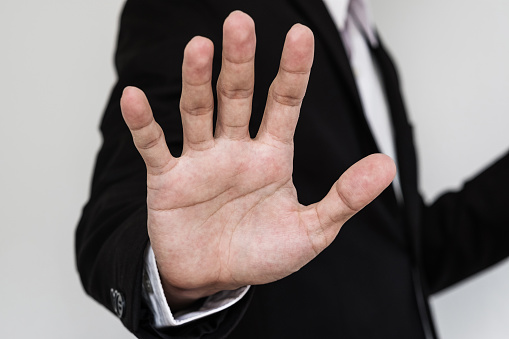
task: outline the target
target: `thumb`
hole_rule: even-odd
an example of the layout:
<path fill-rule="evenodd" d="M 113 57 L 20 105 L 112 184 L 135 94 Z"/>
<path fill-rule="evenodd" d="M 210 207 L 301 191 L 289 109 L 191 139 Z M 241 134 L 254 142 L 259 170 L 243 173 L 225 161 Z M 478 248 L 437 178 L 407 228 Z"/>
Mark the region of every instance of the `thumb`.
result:
<path fill-rule="evenodd" d="M 396 174 L 396 166 L 391 158 L 383 154 L 373 154 L 362 159 L 350 167 L 337 181 L 326 196 L 319 202 L 308 207 L 315 214 L 317 220 L 308 223 L 309 234 L 315 236 L 313 243 L 321 245 L 314 247 L 320 251 L 332 242 L 345 222 L 373 200 L 386 188 L 390 185 Z"/>

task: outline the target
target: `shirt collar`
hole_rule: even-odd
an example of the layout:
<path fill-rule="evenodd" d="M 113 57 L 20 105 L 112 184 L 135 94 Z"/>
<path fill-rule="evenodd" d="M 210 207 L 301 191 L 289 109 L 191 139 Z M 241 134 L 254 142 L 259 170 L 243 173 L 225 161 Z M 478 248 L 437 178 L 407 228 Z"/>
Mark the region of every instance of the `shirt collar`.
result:
<path fill-rule="evenodd" d="M 344 29 L 348 13 L 348 7 L 350 0 L 323 0 L 327 8 L 337 27 L 340 31 Z"/>
<path fill-rule="evenodd" d="M 366 34 L 370 44 L 375 48 L 378 44 L 374 27 L 374 20 L 369 1 L 370 0 L 323 0 L 324 3 L 335 23 L 339 31 L 342 31 L 345 27 L 347 19 L 350 2 L 354 1 L 352 10 L 360 21 L 357 22 L 361 25 L 360 29 Z"/>

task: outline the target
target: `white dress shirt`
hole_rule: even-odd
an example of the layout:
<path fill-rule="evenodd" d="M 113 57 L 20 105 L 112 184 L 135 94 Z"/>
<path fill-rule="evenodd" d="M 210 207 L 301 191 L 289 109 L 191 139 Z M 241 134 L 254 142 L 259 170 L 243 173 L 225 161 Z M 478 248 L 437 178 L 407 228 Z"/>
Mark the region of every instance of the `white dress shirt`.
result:
<path fill-rule="evenodd" d="M 396 154 L 393 139 L 393 134 L 388 107 L 378 69 L 370 54 L 369 45 L 376 47 L 378 43 L 375 34 L 372 15 L 367 0 L 323 0 L 341 34 L 348 53 L 366 118 L 379 150 L 396 160 Z M 223 310 L 236 303 L 247 293 L 249 286 L 243 287 L 234 291 L 224 291 L 208 297 L 201 306 L 195 309 L 181 311 L 173 314 L 165 298 L 152 247 L 149 245 L 146 251 L 143 290 L 143 295 L 153 313 L 156 327 L 178 326 Z M 397 176 L 393 183 L 398 200 L 402 200 L 399 179 Z"/>

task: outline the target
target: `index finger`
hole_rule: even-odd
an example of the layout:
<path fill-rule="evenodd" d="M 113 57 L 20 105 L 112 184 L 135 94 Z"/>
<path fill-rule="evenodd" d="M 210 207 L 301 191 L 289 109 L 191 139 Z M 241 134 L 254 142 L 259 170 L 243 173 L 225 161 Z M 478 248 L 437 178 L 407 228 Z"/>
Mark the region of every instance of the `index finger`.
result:
<path fill-rule="evenodd" d="M 307 27 L 300 24 L 295 24 L 289 31 L 286 38 L 281 58 L 280 67 L 277 75 L 270 87 L 263 119 L 257 138 L 271 137 L 276 140 L 285 143 L 292 143 L 295 129 L 297 123 L 301 105 L 306 91 L 314 55 L 314 37 L 312 31 Z"/>

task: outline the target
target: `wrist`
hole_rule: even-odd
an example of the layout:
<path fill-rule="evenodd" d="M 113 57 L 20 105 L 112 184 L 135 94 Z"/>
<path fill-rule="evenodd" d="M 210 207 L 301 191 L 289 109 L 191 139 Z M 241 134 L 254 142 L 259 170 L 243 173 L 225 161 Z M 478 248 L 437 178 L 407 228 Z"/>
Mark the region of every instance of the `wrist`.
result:
<path fill-rule="evenodd" d="M 188 289 L 175 286 L 171 284 L 165 279 L 161 275 L 161 281 L 167 302 L 170 308 L 173 312 L 177 312 L 190 307 L 197 301 L 201 299 L 212 295 L 217 293 L 221 291 L 221 289 L 209 288 L 198 288 Z"/>

